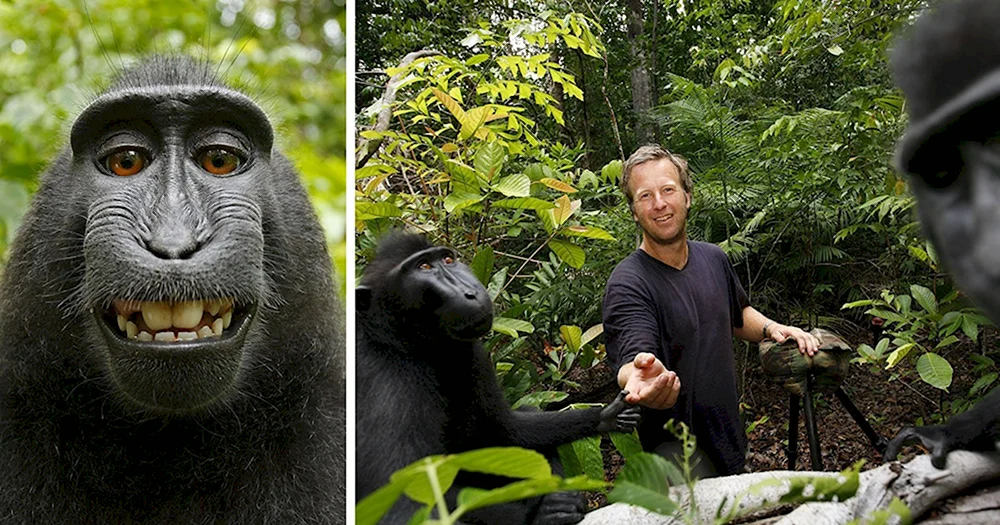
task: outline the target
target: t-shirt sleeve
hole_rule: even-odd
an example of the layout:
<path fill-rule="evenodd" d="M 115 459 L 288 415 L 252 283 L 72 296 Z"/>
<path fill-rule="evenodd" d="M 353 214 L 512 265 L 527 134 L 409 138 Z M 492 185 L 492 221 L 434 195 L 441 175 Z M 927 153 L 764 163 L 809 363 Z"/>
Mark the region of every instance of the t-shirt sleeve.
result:
<path fill-rule="evenodd" d="M 645 292 L 637 276 L 628 272 L 616 272 L 612 274 L 607 285 L 604 298 L 602 314 L 606 348 L 608 355 L 615 362 L 616 370 L 626 363 L 631 362 L 638 353 L 647 351 L 661 356 L 656 310 L 653 306 L 651 297 Z"/>
<path fill-rule="evenodd" d="M 741 328 L 743 325 L 743 317 L 742 312 L 750 303 L 748 296 L 741 284 L 735 270 L 725 254 L 720 250 L 721 255 L 723 256 L 728 289 L 732 323 L 734 328 Z"/>

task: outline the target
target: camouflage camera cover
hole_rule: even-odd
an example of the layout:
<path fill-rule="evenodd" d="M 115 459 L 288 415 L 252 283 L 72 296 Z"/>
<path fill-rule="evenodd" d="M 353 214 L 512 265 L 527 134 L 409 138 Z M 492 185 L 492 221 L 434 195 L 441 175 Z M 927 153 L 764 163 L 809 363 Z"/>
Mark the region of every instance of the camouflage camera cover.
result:
<path fill-rule="evenodd" d="M 800 354 L 796 340 L 790 338 L 780 345 L 771 339 L 766 339 L 759 344 L 759 354 L 763 369 L 771 381 L 781 384 L 786 390 L 795 395 L 802 395 L 808 372 L 813 374 L 812 392 L 835 390 L 846 377 L 853 349 L 834 333 L 817 327 L 809 332 L 819 340 L 819 351 L 812 357 Z"/>

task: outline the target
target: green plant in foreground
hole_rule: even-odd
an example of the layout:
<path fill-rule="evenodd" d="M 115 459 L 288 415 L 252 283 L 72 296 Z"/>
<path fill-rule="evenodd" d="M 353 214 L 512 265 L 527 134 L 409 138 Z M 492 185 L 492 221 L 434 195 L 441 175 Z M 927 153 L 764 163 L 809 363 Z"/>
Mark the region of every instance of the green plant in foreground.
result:
<path fill-rule="evenodd" d="M 394 473 L 387 484 L 358 503 L 356 507 L 356 523 L 360 525 L 376 524 L 402 494 L 424 505 L 411 519 L 409 523 L 441 525 L 455 524 L 465 513 L 480 508 L 524 499 L 561 491 L 600 490 L 606 487 L 607 483 L 580 476 L 564 479 L 552 474 L 548 460 L 538 452 L 514 447 L 493 447 L 452 455 L 438 455 L 424 458 Z M 495 489 L 488 490 L 466 487 L 458 493 L 456 509 L 449 509 L 444 495 L 451 487 L 460 471 L 475 472 L 512 478 L 520 480 Z"/>

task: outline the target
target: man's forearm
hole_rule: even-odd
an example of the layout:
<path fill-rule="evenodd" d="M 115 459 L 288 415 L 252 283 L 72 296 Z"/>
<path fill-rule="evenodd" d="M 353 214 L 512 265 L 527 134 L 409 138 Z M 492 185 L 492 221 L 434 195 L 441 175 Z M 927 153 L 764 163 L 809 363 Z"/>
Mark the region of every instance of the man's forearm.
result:
<path fill-rule="evenodd" d="M 742 312 L 743 318 L 743 326 L 739 328 L 734 328 L 733 333 L 737 338 L 752 342 L 759 342 L 763 340 L 765 336 L 763 330 L 767 324 L 768 329 L 774 322 L 752 307 L 747 305 Z"/>

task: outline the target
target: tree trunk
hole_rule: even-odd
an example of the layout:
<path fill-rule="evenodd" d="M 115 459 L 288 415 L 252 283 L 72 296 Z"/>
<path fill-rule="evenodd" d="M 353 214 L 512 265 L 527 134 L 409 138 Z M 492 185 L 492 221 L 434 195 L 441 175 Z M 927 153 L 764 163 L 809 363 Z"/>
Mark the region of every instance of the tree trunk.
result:
<path fill-rule="evenodd" d="M 702 480 L 695 484 L 694 493 L 698 514 L 697 523 L 712 524 L 716 511 L 727 512 L 736 501 L 740 505 L 742 518 L 739 522 L 755 525 L 844 525 L 853 520 L 869 516 L 877 510 L 885 509 L 896 496 L 909 508 L 915 523 L 944 524 L 987 523 L 981 519 L 987 515 L 994 521 L 1000 501 L 996 488 L 1000 483 L 1000 454 L 957 451 L 949 454 L 947 470 L 939 470 L 930 465 L 930 456 L 920 456 L 906 464 L 891 462 L 860 474 L 859 487 L 854 497 L 841 502 L 814 502 L 795 507 L 789 505 L 774 507 L 774 503 L 787 489 L 774 485 L 748 492 L 751 488 L 765 480 L 779 480 L 797 477 L 837 477 L 837 472 L 805 472 L 780 471 L 755 473 Z M 679 520 L 625 504 L 613 504 L 587 514 L 581 525 L 594 525 L 611 523 L 634 525 L 681 525 Z M 686 487 L 670 488 L 670 498 L 687 510 L 690 506 L 691 497 Z M 977 486 L 982 489 L 973 494 L 963 495 L 967 490 Z M 936 512 L 927 516 L 932 507 Z"/>
<path fill-rule="evenodd" d="M 654 137 L 649 112 L 652 106 L 652 96 L 643 39 L 644 13 L 642 0 L 629 0 L 628 27 L 628 37 L 633 63 L 631 74 L 632 94 L 635 128 L 635 138 L 638 146 L 644 145 L 653 141 Z"/>

